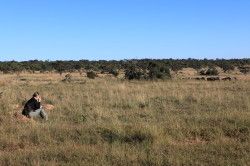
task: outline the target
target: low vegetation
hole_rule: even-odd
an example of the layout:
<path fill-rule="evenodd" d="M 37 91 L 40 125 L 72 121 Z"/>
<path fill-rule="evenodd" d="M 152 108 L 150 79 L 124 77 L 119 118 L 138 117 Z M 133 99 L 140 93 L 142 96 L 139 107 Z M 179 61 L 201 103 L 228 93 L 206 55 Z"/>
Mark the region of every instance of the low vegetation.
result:
<path fill-rule="evenodd" d="M 91 79 L 95 79 L 97 76 L 95 72 L 93 71 L 88 71 L 87 73 L 87 77 Z"/>
<path fill-rule="evenodd" d="M 79 71 L 81 74 L 82 70 L 89 71 L 93 71 L 105 73 L 110 73 L 116 76 L 120 73 L 117 72 L 120 70 L 130 70 L 132 66 L 143 71 L 150 70 L 161 70 L 156 73 L 162 73 L 157 76 L 162 77 L 162 74 L 168 72 L 167 68 L 173 71 L 177 71 L 186 68 L 192 68 L 196 70 L 199 70 L 203 68 L 207 67 L 211 68 L 218 67 L 222 68 L 225 72 L 238 68 L 243 73 L 248 73 L 250 70 L 250 59 L 232 59 L 228 60 L 222 59 L 211 60 L 205 59 L 201 60 L 193 59 L 181 59 L 177 60 L 171 59 L 163 59 L 159 60 L 155 59 L 143 59 L 139 60 L 135 59 L 130 60 L 110 61 L 106 61 L 102 60 L 98 61 L 90 61 L 86 60 L 74 61 L 41 61 L 35 60 L 20 62 L 13 61 L 5 62 L 0 62 L 0 70 L 4 73 L 15 73 L 18 75 L 24 71 L 28 71 L 31 73 L 35 73 L 36 71 L 40 71 L 44 73 L 49 72 L 55 71 L 61 74 L 61 75 L 66 72 L 74 72 Z M 152 69 L 153 65 L 156 68 Z"/>
<path fill-rule="evenodd" d="M 211 68 L 205 69 L 204 69 L 200 71 L 200 75 L 213 75 L 214 76 L 219 74 L 218 70 L 214 67 Z"/>
<path fill-rule="evenodd" d="M 128 81 L 113 77 L 108 79 L 104 78 L 89 79 L 78 74 L 73 74 L 69 83 L 61 82 L 65 75 L 53 74 L 21 74 L 17 76 L 12 74 L 0 75 L 0 109 L 1 113 L 0 120 L 0 165 L 209 165 L 250 165 L 250 84 L 247 80 L 211 82 L 191 80 L 141 81 L 134 80 Z M 21 111 L 21 105 L 34 91 L 39 91 L 43 97 L 43 104 L 53 105 L 53 110 L 47 110 L 49 117 L 49 121 L 45 122 L 39 119 L 24 121 L 17 119 L 15 115 Z"/>

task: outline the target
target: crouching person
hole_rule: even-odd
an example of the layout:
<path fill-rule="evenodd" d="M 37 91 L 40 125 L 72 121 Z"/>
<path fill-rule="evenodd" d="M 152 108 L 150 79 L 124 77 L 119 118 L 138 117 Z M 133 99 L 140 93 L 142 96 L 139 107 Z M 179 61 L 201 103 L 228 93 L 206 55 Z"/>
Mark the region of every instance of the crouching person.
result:
<path fill-rule="evenodd" d="M 46 120 L 48 120 L 48 116 L 46 112 L 42 109 L 41 102 L 41 97 L 38 92 L 36 92 L 32 95 L 34 96 L 26 103 L 22 112 L 23 115 L 29 118 L 38 117 L 40 117 Z"/>

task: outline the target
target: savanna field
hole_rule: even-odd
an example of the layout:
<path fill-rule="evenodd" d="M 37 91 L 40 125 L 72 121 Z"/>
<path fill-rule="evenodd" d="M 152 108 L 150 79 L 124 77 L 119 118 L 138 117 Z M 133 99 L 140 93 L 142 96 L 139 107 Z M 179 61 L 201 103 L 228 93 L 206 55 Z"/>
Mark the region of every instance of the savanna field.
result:
<path fill-rule="evenodd" d="M 240 165 L 250 165 L 250 80 L 219 81 L 211 82 L 195 80 L 138 81 L 130 81 L 114 78 L 97 78 L 92 80 L 76 74 L 71 82 L 62 82 L 63 77 L 58 74 L 24 74 L 18 75 L 12 74 L 0 74 L 0 113 L 0 165 L 129 165 Z M 24 121 L 15 115 L 21 112 L 23 103 L 30 98 L 35 91 L 39 91 L 42 96 L 42 103 L 53 105 L 54 109 L 46 110 L 49 115 L 49 122 L 38 119 Z"/>

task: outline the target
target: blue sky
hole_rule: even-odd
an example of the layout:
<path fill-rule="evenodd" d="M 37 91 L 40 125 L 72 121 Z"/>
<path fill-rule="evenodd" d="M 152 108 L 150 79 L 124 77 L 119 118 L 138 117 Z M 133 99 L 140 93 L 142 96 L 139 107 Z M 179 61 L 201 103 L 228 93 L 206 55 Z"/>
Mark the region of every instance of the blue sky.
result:
<path fill-rule="evenodd" d="M 75 60 L 84 59 L 95 60 L 104 59 L 109 60 L 113 59 L 150 58 L 210 58 L 250 58 L 250 0 L 0 0 L 0 61 L 11 60 L 18 60 L 18 61 L 35 59 L 42 60 Z"/>

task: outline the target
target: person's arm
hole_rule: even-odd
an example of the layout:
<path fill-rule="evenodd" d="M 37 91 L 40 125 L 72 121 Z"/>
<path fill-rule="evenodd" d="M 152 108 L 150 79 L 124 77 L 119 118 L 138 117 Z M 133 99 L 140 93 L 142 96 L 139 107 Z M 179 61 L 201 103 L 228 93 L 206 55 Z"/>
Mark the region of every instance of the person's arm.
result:
<path fill-rule="evenodd" d="M 41 98 L 40 98 L 37 100 L 36 101 L 35 105 L 36 109 L 40 109 L 41 107 Z"/>
<path fill-rule="evenodd" d="M 36 109 L 40 109 L 41 107 L 41 103 L 37 101 L 36 105 Z"/>

